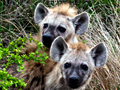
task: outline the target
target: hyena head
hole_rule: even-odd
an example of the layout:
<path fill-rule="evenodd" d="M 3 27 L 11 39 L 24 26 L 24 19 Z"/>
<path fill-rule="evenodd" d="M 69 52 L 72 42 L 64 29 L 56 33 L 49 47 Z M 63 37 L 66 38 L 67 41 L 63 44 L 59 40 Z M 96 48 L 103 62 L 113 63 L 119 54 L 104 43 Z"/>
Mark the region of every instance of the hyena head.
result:
<path fill-rule="evenodd" d="M 107 50 L 104 44 L 102 43 L 99 44 L 94 47 L 95 48 L 90 49 L 82 43 L 81 42 L 74 44 L 69 45 L 59 36 L 60 37 L 56 38 L 51 47 L 50 51 L 50 55 L 52 59 L 58 63 L 60 67 L 63 80 L 65 85 L 72 89 L 79 89 L 85 87 L 89 82 L 91 78 L 93 70 L 97 67 L 100 67 L 104 65 L 107 59 Z"/>
<path fill-rule="evenodd" d="M 67 42 L 71 42 L 71 43 L 75 42 L 76 43 L 78 41 L 75 35 L 75 34 L 79 35 L 83 34 L 87 30 L 89 21 L 89 17 L 87 13 L 85 12 L 82 13 L 77 15 L 77 10 L 73 8 L 70 8 L 69 4 L 64 4 L 57 6 L 59 7 L 49 8 L 45 7 L 43 4 L 39 3 L 36 8 L 34 14 L 34 19 L 36 23 L 37 23 L 40 28 L 40 34 L 42 37 L 42 42 L 45 46 L 49 48 L 54 39 L 58 36 L 62 36 Z"/>

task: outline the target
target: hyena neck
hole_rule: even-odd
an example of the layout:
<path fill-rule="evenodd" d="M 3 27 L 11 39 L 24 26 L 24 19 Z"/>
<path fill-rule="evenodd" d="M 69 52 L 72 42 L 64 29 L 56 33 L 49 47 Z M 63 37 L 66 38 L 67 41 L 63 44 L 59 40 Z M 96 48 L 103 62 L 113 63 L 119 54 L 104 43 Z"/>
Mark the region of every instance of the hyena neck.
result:
<path fill-rule="evenodd" d="M 79 38 L 75 35 L 74 35 L 67 41 L 69 44 L 78 43 L 79 42 L 78 39 Z"/>
<path fill-rule="evenodd" d="M 46 90 L 54 90 L 59 88 L 63 85 L 61 84 L 60 83 L 61 79 L 62 81 L 62 76 L 61 69 L 59 67 L 59 63 L 57 63 L 57 64 L 54 68 L 46 77 L 46 84 L 45 82 L 46 88 L 45 86 Z"/>
<path fill-rule="evenodd" d="M 49 58 L 46 60 L 46 62 L 45 66 L 39 62 L 34 62 L 33 60 L 29 61 L 24 61 L 23 65 L 25 68 L 25 69 L 24 73 L 22 73 L 16 77 L 20 79 L 22 79 L 20 78 L 24 79 L 24 82 L 28 84 L 27 85 L 23 90 L 34 90 L 32 89 L 36 90 L 34 89 L 40 90 L 44 90 L 45 84 L 44 82 L 45 78 L 47 75 L 48 74 L 53 70 L 54 66 L 56 66 L 57 63 Z"/>

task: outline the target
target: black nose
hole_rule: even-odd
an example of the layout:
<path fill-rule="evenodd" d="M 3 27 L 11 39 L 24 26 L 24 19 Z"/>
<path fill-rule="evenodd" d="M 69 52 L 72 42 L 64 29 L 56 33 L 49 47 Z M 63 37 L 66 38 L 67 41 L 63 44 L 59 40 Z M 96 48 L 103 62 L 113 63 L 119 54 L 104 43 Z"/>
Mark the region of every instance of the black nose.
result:
<path fill-rule="evenodd" d="M 45 34 L 44 36 L 43 34 L 43 39 L 46 40 L 48 40 L 48 42 L 51 37 L 51 35 L 49 34 Z"/>
<path fill-rule="evenodd" d="M 80 85 L 79 78 L 76 76 L 71 76 L 69 79 L 68 86 L 74 89 L 78 88 Z"/>
<path fill-rule="evenodd" d="M 49 34 L 44 34 L 42 37 L 42 41 L 45 46 L 49 48 L 51 46 L 52 40 L 52 36 Z"/>
<path fill-rule="evenodd" d="M 73 76 L 69 78 L 70 83 L 78 83 L 79 81 L 78 77 L 74 76 Z"/>

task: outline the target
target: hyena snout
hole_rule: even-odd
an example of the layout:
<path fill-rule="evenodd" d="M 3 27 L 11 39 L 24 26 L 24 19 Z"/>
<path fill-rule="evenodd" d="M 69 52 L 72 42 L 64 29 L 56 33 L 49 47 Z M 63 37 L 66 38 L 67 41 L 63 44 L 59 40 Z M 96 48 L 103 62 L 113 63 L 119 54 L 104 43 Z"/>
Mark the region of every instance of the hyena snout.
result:
<path fill-rule="evenodd" d="M 67 84 L 68 82 L 68 86 L 74 89 L 78 88 L 78 86 L 79 88 L 82 82 L 82 80 L 77 74 L 73 73 L 73 74 L 69 76 L 68 80 Z"/>
<path fill-rule="evenodd" d="M 69 78 L 68 82 L 68 86 L 74 89 L 78 88 L 80 85 L 80 80 L 77 76 L 73 76 Z"/>
<path fill-rule="evenodd" d="M 69 85 L 71 88 L 75 88 L 79 87 L 79 78 L 77 76 L 73 76 L 69 78 Z"/>
<path fill-rule="evenodd" d="M 72 76 L 69 78 L 69 82 L 72 83 L 78 83 L 79 82 L 79 78 L 76 76 Z"/>
<path fill-rule="evenodd" d="M 49 48 L 50 48 L 51 45 L 53 41 L 53 36 L 49 34 L 44 34 L 42 37 L 42 41 L 45 46 Z"/>

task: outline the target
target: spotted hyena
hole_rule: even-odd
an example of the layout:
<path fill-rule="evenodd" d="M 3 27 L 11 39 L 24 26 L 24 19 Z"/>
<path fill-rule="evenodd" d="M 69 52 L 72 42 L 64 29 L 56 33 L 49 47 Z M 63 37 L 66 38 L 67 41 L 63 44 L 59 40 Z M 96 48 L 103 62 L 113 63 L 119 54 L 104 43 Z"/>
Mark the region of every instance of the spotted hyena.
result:
<path fill-rule="evenodd" d="M 36 6 L 34 14 L 34 19 L 35 23 L 39 26 L 40 29 L 37 36 L 35 36 L 33 37 L 39 41 L 41 41 L 47 48 L 51 48 L 50 47 L 54 39 L 58 36 L 62 36 L 67 42 L 72 43 L 77 43 L 78 41 L 77 37 L 76 36 L 76 35 L 80 35 L 85 33 L 88 27 L 89 20 L 89 16 L 88 16 L 87 12 L 82 12 L 84 13 L 77 14 L 77 9 L 73 8 L 75 7 L 70 7 L 70 5 L 68 4 L 62 4 L 53 8 L 49 8 L 45 6 L 41 3 L 40 3 Z M 35 45 L 31 45 L 33 44 L 30 45 L 35 47 Z M 28 45 L 28 50 L 30 49 Z"/>
<path fill-rule="evenodd" d="M 50 49 L 50 57 L 52 58 L 48 58 L 46 61 L 46 65 L 44 66 L 38 62 L 34 62 L 33 60 L 29 61 L 31 62 L 25 61 L 23 65 L 25 68 L 25 72 L 20 74 L 16 74 L 15 76 L 21 79 L 22 78 L 27 83 L 27 87 L 24 88 L 24 90 L 81 90 L 85 89 L 85 86 L 89 83 L 90 79 L 91 81 L 92 73 L 96 67 L 101 67 L 105 64 L 107 56 L 107 50 L 104 44 L 102 43 L 101 43 L 90 49 L 87 46 L 80 42 L 71 44 L 67 43 L 66 42 L 61 36 L 58 36 L 53 42 Z M 42 53 L 45 51 L 41 52 Z"/>

